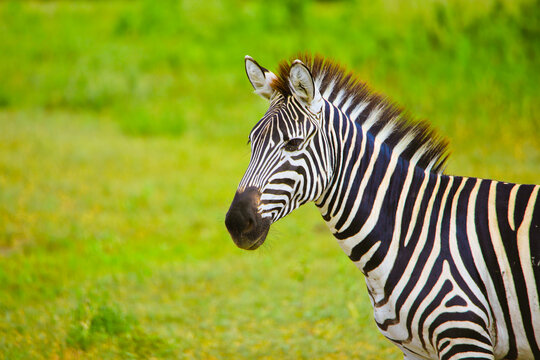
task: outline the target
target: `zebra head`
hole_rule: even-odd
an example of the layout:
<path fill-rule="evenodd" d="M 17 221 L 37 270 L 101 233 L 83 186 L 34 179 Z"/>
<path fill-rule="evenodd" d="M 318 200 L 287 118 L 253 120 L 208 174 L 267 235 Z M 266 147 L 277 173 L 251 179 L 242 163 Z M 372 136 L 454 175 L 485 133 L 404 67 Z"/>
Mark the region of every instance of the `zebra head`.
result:
<path fill-rule="evenodd" d="M 320 197 L 330 180 L 333 170 L 329 154 L 327 134 L 323 130 L 326 126 L 324 117 L 325 103 L 308 67 L 299 60 L 294 61 L 288 68 L 287 83 L 280 82 L 275 74 L 262 67 L 250 57 L 246 56 L 245 61 L 246 73 L 256 93 L 270 102 L 269 109 L 248 135 L 251 146 L 251 158 L 247 169 L 240 183 L 225 220 L 226 227 L 238 247 L 251 250 L 258 248 L 264 241 L 268 232 L 270 225 L 303 204 L 315 200 Z"/>

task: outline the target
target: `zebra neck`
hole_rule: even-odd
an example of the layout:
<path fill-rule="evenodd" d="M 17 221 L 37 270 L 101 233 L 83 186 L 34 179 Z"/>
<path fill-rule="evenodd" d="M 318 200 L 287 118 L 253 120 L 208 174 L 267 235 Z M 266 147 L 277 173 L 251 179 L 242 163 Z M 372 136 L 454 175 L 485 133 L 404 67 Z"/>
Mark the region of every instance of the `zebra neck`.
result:
<path fill-rule="evenodd" d="M 342 151 L 337 160 L 336 168 L 340 170 L 335 173 L 333 180 L 317 203 L 323 217 L 332 232 L 345 252 L 365 274 L 378 265 L 385 256 L 393 239 L 400 238 L 400 228 L 406 202 L 408 206 L 406 213 L 412 208 L 407 201 L 411 189 L 418 191 L 420 184 L 429 179 L 444 176 L 424 170 L 399 157 L 396 153 L 357 126 L 344 130 L 340 136 L 342 143 L 337 149 Z"/>

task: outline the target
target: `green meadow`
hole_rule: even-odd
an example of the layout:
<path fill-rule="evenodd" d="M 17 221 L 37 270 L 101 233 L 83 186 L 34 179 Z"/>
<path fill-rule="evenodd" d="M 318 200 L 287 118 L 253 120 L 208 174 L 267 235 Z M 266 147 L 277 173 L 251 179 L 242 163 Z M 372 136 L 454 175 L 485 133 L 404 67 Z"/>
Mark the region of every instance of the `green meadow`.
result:
<path fill-rule="evenodd" d="M 164 1 L 8 1 L 0 3 L 0 359 L 401 359 L 400 352 L 377 332 L 362 275 L 341 251 L 312 203 L 274 225 L 264 246 L 254 253 L 236 249 L 224 226 L 224 217 L 249 158 L 248 133 L 268 105 L 254 94 L 244 72 L 244 55 L 249 54 L 267 68 L 275 70 L 279 61 L 300 52 L 318 53 L 335 59 L 418 119 L 428 119 L 452 144 L 447 173 L 526 183 L 540 183 L 540 3 L 526 0 L 432 1 L 311 1 L 170 0 Z"/>

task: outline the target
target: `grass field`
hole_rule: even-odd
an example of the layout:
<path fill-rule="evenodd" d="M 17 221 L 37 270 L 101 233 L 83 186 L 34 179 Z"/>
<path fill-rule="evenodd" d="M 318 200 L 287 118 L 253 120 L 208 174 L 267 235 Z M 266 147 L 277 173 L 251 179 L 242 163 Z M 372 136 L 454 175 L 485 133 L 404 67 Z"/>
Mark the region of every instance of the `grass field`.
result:
<path fill-rule="evenodd" d="M 402 355 L 376 331 L 362 276 L 340 250 L 313 205 L 307 205 L 273 226 L 265 247 L 254 253 L 236 249 L 223 224 L 224 216 L 249 159 L 248 132 L 265 110 L 265 102 L 253 95 L 243 69 L 243 55 L 250 54 L 264 66 L 274 69 L 278 61 L 300 51 L 319 53 L 338 60 L 417 117 L 426 118 L 450 140 L 452 152 L 447 173 L 540 184 L 540 5 L 533 1 L 300 1 L 275 1 L 271 7 L 263 1 L 198 1 L 127 2 L 0 2 L 0 312 L 0 359 L 124 359 L 128 358 L 239 359 L 399 359 Z"/>

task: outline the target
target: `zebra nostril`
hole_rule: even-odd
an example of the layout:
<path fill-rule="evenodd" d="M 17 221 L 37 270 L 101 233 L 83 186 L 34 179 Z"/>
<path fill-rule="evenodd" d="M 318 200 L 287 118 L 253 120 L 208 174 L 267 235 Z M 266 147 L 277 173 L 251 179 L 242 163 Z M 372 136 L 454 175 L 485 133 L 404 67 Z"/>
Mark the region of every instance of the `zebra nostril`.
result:
<path fill-rule="evenodd" d="M 255 219 L 251 216 L 250 215 L 247 219 L 245 228 L 244 229 L 244 233 L 250 232 L 254 228 L 255 224 Z"/>

